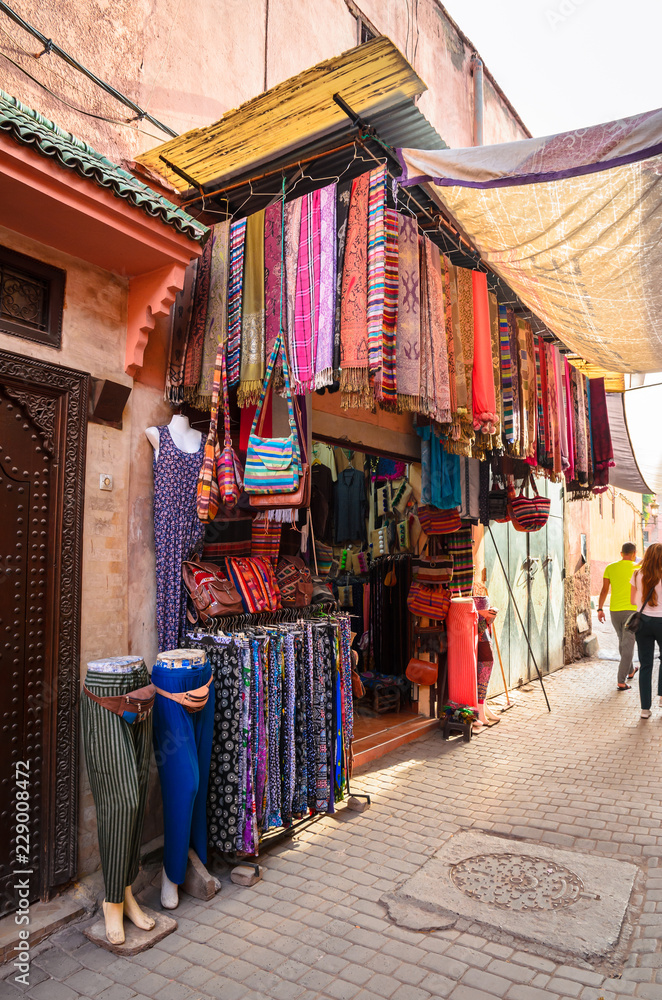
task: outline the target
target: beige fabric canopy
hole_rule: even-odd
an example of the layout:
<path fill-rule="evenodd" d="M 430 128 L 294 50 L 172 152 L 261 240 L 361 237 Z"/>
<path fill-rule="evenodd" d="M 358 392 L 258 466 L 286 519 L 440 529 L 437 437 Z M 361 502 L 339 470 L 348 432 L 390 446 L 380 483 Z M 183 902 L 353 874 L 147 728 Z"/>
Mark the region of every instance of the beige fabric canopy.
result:
<path fill-rule="evenodd" d="M 662 109 L 619 121 L 549 137 L 468 149 L 431 151 L 404 149 L 398 151 L 404 168 L 402 184 L 430 182 L 431 193 L 446 208 L 486 261 L 560 340 L 587 361 L 616 372 L 652 372 L 661 369 L 662 350 Z"/>

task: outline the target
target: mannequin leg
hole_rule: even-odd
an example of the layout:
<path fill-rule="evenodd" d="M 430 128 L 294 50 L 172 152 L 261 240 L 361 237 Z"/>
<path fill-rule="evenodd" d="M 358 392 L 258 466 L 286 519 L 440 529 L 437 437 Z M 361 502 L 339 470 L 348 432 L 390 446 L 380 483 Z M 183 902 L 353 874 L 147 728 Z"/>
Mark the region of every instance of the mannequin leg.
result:
<path fill-rule="evenodd" d="M 211 759 L 215 705 L 215 687 L 212 683 L 207 703 L 201 711 L 192 715 L 199 776 L 197 792 L 193 803 L 191 827 L 190 845 L 204 866 L 207 862 L 207 799 Z"/>
<path fill-rule="evenodd" d="M 107 940 L 112 944 L 122 944 L 125 940 L 125 936 L 123 924 L 124 910 L 124 903 L 109 903 L 104 899 L 102 906 L 104 916 Z"/>
<path fill-rule="evenodd" d="M 162 869 L 161 890 L 161 904 L 166 909 L 174 909 L 178 906 L 179 900 L 179 887 L 168 878 L 165 867 Z"/>
<path fill-rule="evenodd" d="M 131 886 L 130 885 L 125 888 L 124 909 L 124 915 L 137 927 L 143 930 L 150 930 L 154 927 L 155 923 L 154 919 L 146 915 L 141 909 L 133 895 Z"/>

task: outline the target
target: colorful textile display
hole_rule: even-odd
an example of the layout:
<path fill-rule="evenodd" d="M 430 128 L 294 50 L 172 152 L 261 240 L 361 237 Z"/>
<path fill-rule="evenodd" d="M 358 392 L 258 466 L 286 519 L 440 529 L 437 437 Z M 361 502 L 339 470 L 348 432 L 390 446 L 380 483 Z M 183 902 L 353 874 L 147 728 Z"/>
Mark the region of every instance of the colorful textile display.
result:
<path fill-rule="evenodd" d="M 251 555 L 271 562 L 274 567 L 278 560 L 281 538 L 282 524 L 269 519 L 266 513 L 259 513 L 252 523 L 251 542 Z"/>
<path fill-rule="evenodd" d="M 477 691 L 477 622 L 478 617 L 472 596 L 452 599 L 446 620 L 448 696 L 449 701 L 459 704 L 477 707 L 478 702 Z"/>
<path fill-rule="evenodd" d="M 495 411 L 497 418 L 497 424 L 495 432 L 497 439 L 497 447 L 500 442 L 503 425 L 503 405 L 501 393 L 500 348 L 499 317 L 499 309 L 496 295 L 491 291 L 488 296 L 489 306 L 491 341 L 492 371 L 492 381 L 495 397 Z"/>
<path fill-rule="evenodd" d="M 269 358 L 280 330 L 281 320 L 281 299 L 285 292 L 284 274 L 281 281 L 281 269 L 283 229 L 282 220 L 282 204 L 279 202 L 265 209 L 264 257 L 265 277 L 265 354 Z M 282 317 L 285 324 L 287 313 L 286 303 L 282 302 Z"/>
<path fill-rule="evenodd" d="M 204 341 L 213 245 L 213 241 L 211 237 L 205 245 L 203 252 L 198 262 L 195 297 L 185 358 L 183 385 L 183 396 L 185 400 L 193 401 L 197 393 L 197 389 L 201 376 Z"/>
<path fill-rule="evenodd" d="M 420 386 L 420 303 L 418 235 L 416 222 L 412 217 L 401 215 L 398 242 L 399 279 L 396 342 L 396 359 L 398 409 L 413 411 L 418 410 Z"/>
<path fill-rule="evenodd" d="M 242 320 L 244 265 L 246 232 L 247 222 L 245 218 L 237 222 L 233 222 L 230 227 L 230 254 L 228 296 L 228 331 L 227 364 L 228 381 L 230 386 L 236 385 L 239 380 L 240 372 L 240 363 Z"/>
<path fill-rule="evenodd" d="M 229 248 L 230 222 L 221 222 L 214 227 L 210 269 L 209 288 L 205 327 L 201 374 L 195 404 L 198 409 L 211 410 L 214 374 L 219 345 L 227 339 L 228 304 Z"/>
<path fill-rule="evenodd" d="M 265 212 L 261 211 L 249 216 L 247 220 L 242 315 L 240 371 L 240 381 L 237 398 L 240 407 L 256 403 L 260 395 L 265 368 L 265 292 L 264 269 L 264 246 Z"/>
<path fill-rule="evenodd" d="M 459 591 L 461 595 L 470 594 L 473 584 L 473 570 L 472 529 L 470 525 L 460 529 L 453 534 L 447 536 L 446 543 L 449 552 L 452 556 L 454 561 L 454 571 L 452 589 L 454 594 Z"/>
<path fill-rule="evenodd" d="M 474 320 L 474 351 L 472 371 L 472 393 L 473 425 L 475 430 L 490 434 L 495 434 L 498 426 L 494 381 L 494 371 L 492 359 L 492 337 L 490 319 L 490 311 L 486 272 L 471 271 Z"/>
<path fill-rule="evenodd" d="M 368 213 L 369 180 L 367 174 L 356 178 L 353 182 L 348 217 L 343 272 L 341 312 L 341 377 L 342 407 L 349 408 L 363 406 L 368 408 L 372 406 L 369 381 L 368 352 L 367 292 Z"/>
<path fill-rule="evenodd" d="M 444 318 L 446 340 L 446 351 L 448 363 L 449 379 L 449 390 L 451 419 L 455 421 L 458 416 L 458 404 L 457 383 L 453 329 L 453 318 L 451 294 L 451 285 L 450 262 L 446 256 L 442 256 L 441 261 L 442 265 L 443 283 Z"/>
<path fill-rule="evenodd" d="M 341 359 L 341 324 L 342 290 L 344 259 L 347 231 L 347 227 L 352 181 L 343 181 L 337 184 L 336 207 L 336 263 L 335 304 L 333 362 L 334 380 L 340 379 Z"/>
<path fill-rule="evenodd" d="M 383 165 L 370 172 L 368 210 L 368 247 L 367 268 L 368 272 L 367 305 L 368 346 L 369 369 L 371 373 L 378 371 L 382 364 L 382 333 L 384 302 L 385 234 L 384 214 L 385 210 L 385 189 L 386 167 Z"/>
<path fill-rule="evenodd" d="M 205 648 L 212 669 L 217 703 L 225 708 L 215 716 L 207 808 L 209 844 L 223 852 L 239 851 L 252 855 L 258 852 L 260 839 L 268 830 L 290 825 L 294 819 L 320 812 L 331 812 L 346 793 L 353 728 L 353 710 L 351 689 L 350 624 L 348 616 L 339 614 L 323 621 L 305 621 L 281 627 L 269 624 L 249 637 L 220 632 L 217 636 L 195 631 L 186 637 L 192 648 Z"/>
<path fill-rule="evenodd" d="M 320 257 L 318 303 L 318 325 L 314 372 L 314 388 L 319 389 L 332 384 L 333 380 L 334 332 L 335 317 L 337 252 L 336 247 L 336 185 L 332 184 L 320 190 Z"/>
<path fill-rule="evenodd" d="M 289 355 L 292 378 L 292 389 L 297 394 L 303 394 L 314 388 L 314 372 L 319 316 L 320 244 L 321 217 L 320 210 L 320 192 L 316 191 L 303 196 L 302 203 L 296 277 L 294 330 L 289 342 Z"/>
<path fill-rule="evenodd" d="M 424 237 L 420 244 L 420 290 L 421 316 L 419 409 L 440 423 L 448 423 L 451 419 L 449 374 L 443 289 L 440 250 L 429 240 Z"/>
<path fill-rule="evenodd" d="M 164 396 L 165 400 L 174 404 L 180 404 L 183 400 L 184 369 L 195 293 L 198 262 L 196 258 L 186 269 L 183 289 L 178 292 L 171 313 L 171 326 L 169 359 L 166 374 L 165 392 Z"/>
<path fill-rule="evenodd" d="M 396 210 L 387 208 L 385 214 L 384 302 L 382 336 L 382 366 L 381 379 L 375 381 L 379 400 L 383 407 L 392 408 L 397 405 L 397 328 L 399 277 L 399 265 L 398 246 L 400 217 Z"/>
<path fill-rule="evenodd" d="M 510 347 L 510 331 L 506 307 L 499 304 L 499 335 L 502 400 L 504 421 L 503 426 L 503 432 L 506 443 L 513 445 L 516 437 L 514 421 L 512 362 Z"/>

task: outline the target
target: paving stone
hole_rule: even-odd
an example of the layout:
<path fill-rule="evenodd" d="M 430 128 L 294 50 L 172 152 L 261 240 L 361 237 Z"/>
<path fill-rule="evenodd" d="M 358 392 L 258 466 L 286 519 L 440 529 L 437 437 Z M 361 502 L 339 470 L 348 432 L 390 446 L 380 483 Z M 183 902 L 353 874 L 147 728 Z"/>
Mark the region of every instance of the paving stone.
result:
<path fill-rule="evenodd" d="M 59 983 L 54 981 L 43 981 L 30 989 L 27 995 L 33 1000 L 79 1000 L 80 993 L 63 983 Z"/>

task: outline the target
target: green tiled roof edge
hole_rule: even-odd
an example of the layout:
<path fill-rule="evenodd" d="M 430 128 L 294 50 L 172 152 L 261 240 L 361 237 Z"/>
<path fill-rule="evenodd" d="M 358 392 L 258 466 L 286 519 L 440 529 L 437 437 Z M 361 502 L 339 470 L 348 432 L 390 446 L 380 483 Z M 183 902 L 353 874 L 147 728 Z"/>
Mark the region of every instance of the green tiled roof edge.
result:
<path fill-rule="evenodd" d="M 8 133 L 19 143 L 35 148 L 40 154 L 55 160 L 63 167 L 71 170 L 101 187 L 107 189 L 151 217 L 160 219 L 191 239 L 204 242 L 209 232 L 208 228 L 198 222 L 181 209 L 139 181 L 128 172 L 101 155 L 86 143 L 78 139 L 32 109 L 26 106 L 0 89 L 0 131 Z"/>

